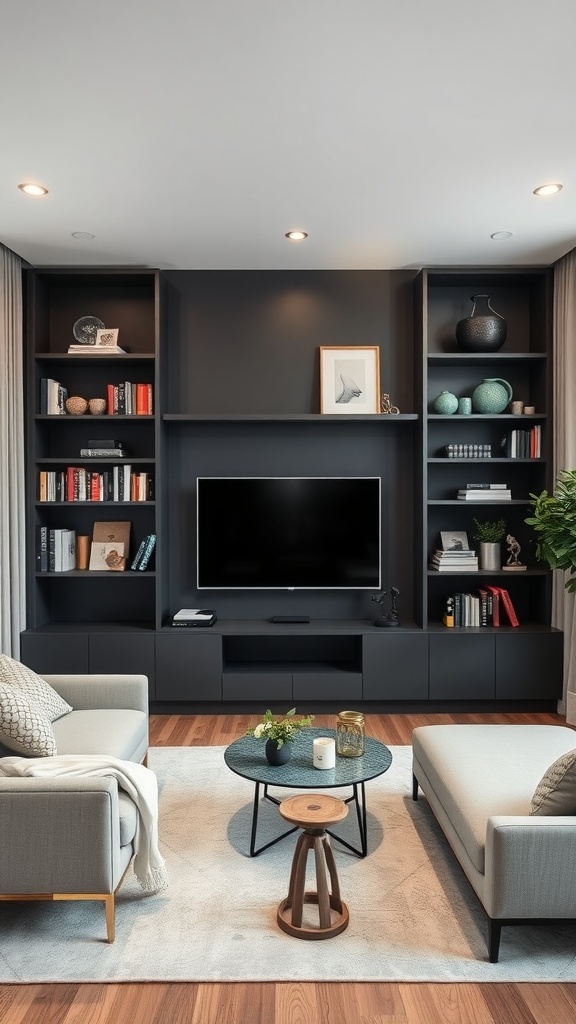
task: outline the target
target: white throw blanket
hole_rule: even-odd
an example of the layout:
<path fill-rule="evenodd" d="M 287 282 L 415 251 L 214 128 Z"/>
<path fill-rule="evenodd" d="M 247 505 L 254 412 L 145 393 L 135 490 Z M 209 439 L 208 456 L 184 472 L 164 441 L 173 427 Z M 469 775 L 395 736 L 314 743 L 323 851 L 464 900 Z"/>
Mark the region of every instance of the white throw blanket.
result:
<path fill-rule="evenodd" d="M 41 758 L 7 757 L 0 759 L 0 775 L 12 777 L 72 777 L 86 776 L 115 778 L 120 789 L 126 792 L 135 804 L 138 812 L 138 825 L 134 842 L 135 855 L 134 860 L 135 875 L 146 894 L 153 894 L 166 888 L 168 881 L 165 864 L 158 847 L 158 790 L 156 775 L 143 765 L 109 756 L 91 755 L 61 755 Z"/>

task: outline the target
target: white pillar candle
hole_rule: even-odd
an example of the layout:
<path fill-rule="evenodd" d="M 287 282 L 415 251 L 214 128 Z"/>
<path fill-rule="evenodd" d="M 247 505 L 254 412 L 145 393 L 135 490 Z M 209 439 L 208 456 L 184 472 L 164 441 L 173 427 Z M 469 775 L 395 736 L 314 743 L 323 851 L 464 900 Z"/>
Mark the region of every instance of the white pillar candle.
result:
<path fill-rule="evenodd" d="M 335 747 L 335 740 L 328 737 L 321 737 L 313 740 L 313 763 L 315 768 L 322 769 L 331 769 L 335 768 L 335 760 L 336 756 Z"/>

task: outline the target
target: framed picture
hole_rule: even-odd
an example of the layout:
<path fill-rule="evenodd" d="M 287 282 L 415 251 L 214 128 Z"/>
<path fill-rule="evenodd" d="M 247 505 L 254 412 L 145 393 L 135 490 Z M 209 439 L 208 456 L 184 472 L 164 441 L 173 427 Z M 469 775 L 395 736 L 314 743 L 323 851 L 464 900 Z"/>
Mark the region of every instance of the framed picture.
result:
<path fill-rule="evenodd" d="M 380 383 L 379 346 L 359 346 L 355 347 L 335 346 L 322 346 L 320 351 L 321 413 L 344 414 L 364 414 L 380 412 Z"/>
<path fill-rule="evenodd" d="M 104 328 L 96 330 L 96 338 L 95 345 L 96 347 L 105 348 L 116 347 L 118 344 L 118 339 L 119 329 Z"/>
<path fill-rule="evenodd" d="M 469 550 L 469 543 L 467 533 L 462 531 L 441 531 L 441 537 L 442 549 L 445 551 L 458 551 Z"/>

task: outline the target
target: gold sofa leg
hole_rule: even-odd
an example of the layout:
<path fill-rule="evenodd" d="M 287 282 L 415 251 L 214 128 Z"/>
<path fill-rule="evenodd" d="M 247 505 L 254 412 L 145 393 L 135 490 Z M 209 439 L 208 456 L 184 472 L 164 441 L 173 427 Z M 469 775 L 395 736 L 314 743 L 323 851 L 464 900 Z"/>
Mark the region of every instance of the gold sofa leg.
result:
<path fill-rule="evenodd" d="M 105 906 L 106 923 L 107 943 L 113 943 L 115 939 L 115 893 L 110 894 L 100 893 L 55 893 L 51 894 L 0 894 L 0 901 L 75 901 L 80 900 L 103 901 Z"/>

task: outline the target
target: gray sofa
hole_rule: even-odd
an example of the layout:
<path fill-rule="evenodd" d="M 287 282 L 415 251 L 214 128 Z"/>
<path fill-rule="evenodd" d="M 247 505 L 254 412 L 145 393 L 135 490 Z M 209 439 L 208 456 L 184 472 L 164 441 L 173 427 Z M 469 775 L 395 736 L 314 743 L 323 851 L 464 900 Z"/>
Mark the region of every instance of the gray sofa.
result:
<path fill-rule="evenodd" d="M 536 787 L 551 764 L 563 754 L 576 748 L 576 731 L 565 727 L 540 725 L 456 725 L 422 726 L 413 731 L 413 799 L 417 799 L 420 786 L 454 853 L 487 914 L 489 923 L 488 949 L 490 962 L 498 962 L 501 926 L 546 920 L 576 918 L 576 815 L 530 815 L 530 806 Z"/>
<path fill-rule="evenodd" d="M 101 900 L 105 902 L 107 941 L 114 941 L 114 910 L 115 894 L 131 861 L 137 825 L 136 807 L 112 778 L 0 778 L 0 900 Z M 142 675 L 43 675 L 44 679 L 72 706 L 73 711 L 52 723 L 59 754 L 101 754 L 137 762 L 145 762 L 148 748 L 148 679 Z M 0 745 L 0 756 L 13 756 L 13 752 Z"/>

